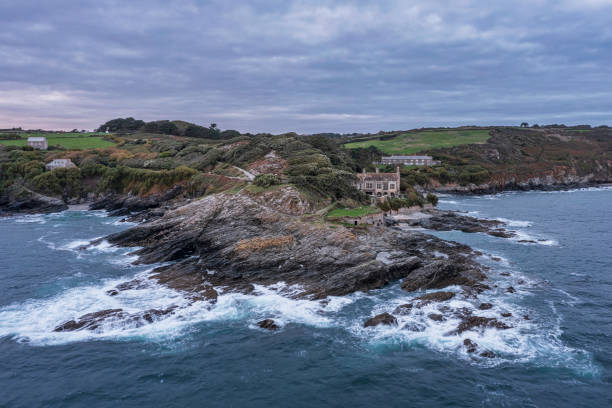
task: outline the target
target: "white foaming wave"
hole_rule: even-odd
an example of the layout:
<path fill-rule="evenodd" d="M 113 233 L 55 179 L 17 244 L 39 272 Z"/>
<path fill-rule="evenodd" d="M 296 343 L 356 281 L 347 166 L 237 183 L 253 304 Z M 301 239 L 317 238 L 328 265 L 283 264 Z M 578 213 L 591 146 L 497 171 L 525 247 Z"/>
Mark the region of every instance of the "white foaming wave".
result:
<path fill-rule="evenodd" d="M 256 285 L 252 294 L 229 292 L 220 294 L 214 304 L 204 301 L 194 302 L 180 292 L 158 284 L 148 279 L 150 269 L 133 277 L 145 283 L 136 288 L 121 291 L 112 297 L 106 292 L 130 278 L 107 280 L 95 285 L 76 287 L 49 299 L 30 300 L 0 308 L 0 337 L 10 336 L 18 341 L 37 346 L 51 345 L 94 340 L 127 340 L 164 341 L 183 336 L 197 323 L 213 321 L 244 320 L 249 326 L 255 328 L 255 322 L 271 317 L 281 328 L 289 323 L 303 324 L 314 327 L 328 327 L 334 324 L 333 314 L 355 300 L 347 297 L 334 297 L 321 301 L 291 298 L 286 295 L 299 291 L 299 287 L 291 287 L 281 283 L 267 287 Z M 157 318 L 151 323 L 118 317 L 104 319 L 95 330 L 80 330 L 69 332 L 53 332 L 55 328 L 67 321 L 77 319 L 85 314 L 110 309 L 121 309 L 126 313 L 133 314 L 152 309 L 164 310 L 174 306 L 178 307 L 173 313 Z"/>
<path fill-rule="evenodd" d="M 507 294 L 503 296 L 491 294 L 481 294 L 478 301 L 463 298 L 459 294 L 449 301 L 428 304 L 420 308 L 413 308 L 409 315 L 396 315 L 398 326 L 380 326 L 363 328 L 363 319 L 354 321 L 349 329 L 357 336 L 364 338 L 373 348 L 403 344 L 424 346 L 432 350 L 452 355 L 478 365 L 495 366 L 506 363 L 529 363 L 544 367 L 557 366 L 567 367 L 586 375 L 597 374 L 599 369 L 593 362 L 590 354 L 584 350 L 574 349 L 563 344 L 561 338 L 560 319 L 542 323 L 527 310 L 512 301 L 520 294 Z M 508 329 L 487 328 L 470 330 L 459 334 L 453 334 L 462 319 L 440 311 L 441 306 L 453 309 L 465 307 L 471 309 L 474 316 L 494 317 L 512 327 Z M 414 302 L 414 297 L 402 295 L 396 298 L 378 303 L 370 315 L 391 311 L 400 304 Z M 467 338 L 478 345 L 476 353 L 468 353 L 463 343 Z M 493 308 L 486 310 L 478 310 L 476 304 L 488 302 L 493 304 Z M 434 321 L 427 316 L 432 313 L 445 315 L 444 321 Z M 478 355 L 485 350 L 495 352 L 495 358 L 486 358 Z M 512 313 L 511 317 L 503 318 L 500 313 Z M 524 319 L 524 315 L 530 315 L 530 319 Z"/>
<path fill-rule="evenodd" d="M 548 194 L 567 194 L 579 192 L 595 192 L 608 191 L 612 191 L 612 186 L 604 185 L 606 186 L 592 187 L 588 187 L 571 189 L 565 190 L 543 191 L 536 191 L 533 193 Z"/>
<path fill-rule="evenodd" d="M 122 322 L 110 319 L 103 321 L 99 329 L 95 331 L 85 330 L 70 332 L 53 332 L 55 328 L 65 322 L 79 317 L 85 314 L 108 309 L 121 309 L 128 313 L 141 312 L 152 308 L 164 309 L 174 305 L 186 306 L 188 302 L 179 292 L 156 284 L 151 281 L 145 286 L 136 290 L 121 291 L 117 296 L 110 296 L 105 292 L 125 280 L 114 279 L 105 281 L 98 285 L 84 286 L 70 289 L 52 298 L 35 300 L 10 305 L 0 309 L 0 337 L 11 336 L 17 340 L 39 346 L 97 339 L 112 339 L 148 335 L 162 335 L 176 332 L 177 324 L 164 324 L 161 320 L 138 328 L 134 321 Z M 136 276 L 146 280 L 146 272 Z"/>
<path fill-rule="evenodd" d="M 46 224 L 47 222 L 44 215 L 40 214 L 34 214 L 32 215 L 26 215 L 18 216 L 14 218 L 14 222 L 19 223 L 31 223 Z"/>
<path fill-rule="evenodd" d="M 495 219 L 497 220 L 505 223 L 509 226 L 518 227 L 530 227 L 534 224 L 533 223 L 529 221 L 513 220 L 505 218 L 499 217 Z"/>
<path fill-rule="evenodd" d="M 458 204 L 458 202 L 454 200 L 439 200 L 439 203 L 448 204 Z"/>
<path fill-rule="evenodd" d="M 539 237 L 531 235 L 523 231 L 519 230 L 512 231 L 517 235 L 509 239 L 514 242 L 521 244 L 534 244 L 548 246 L 558 246 L 559 244 L 557 240 L 544 238 Z"/>

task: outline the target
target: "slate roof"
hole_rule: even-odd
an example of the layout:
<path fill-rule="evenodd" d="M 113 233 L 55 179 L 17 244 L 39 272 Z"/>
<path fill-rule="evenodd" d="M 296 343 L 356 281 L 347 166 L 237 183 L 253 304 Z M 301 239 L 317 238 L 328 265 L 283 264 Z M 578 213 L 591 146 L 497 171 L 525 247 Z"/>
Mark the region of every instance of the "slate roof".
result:
<path fill-rule="evenodd" d="M 28 139 L 26 140 L 33 142 L 42 142 L 46 141 L 46 138 L 44 137 L 28 137 Z"/>
<path fill-rule="evenodd" d="M 367 174 L 360 173 L 356 175 L 362 180 L 366 181 L 398 181 L 399 179 L 397 173 L 365 173 Z"/>
<path fill-rule="evenodd" d="M 432 160 L 432 156 L 419 156 L 399 155 L 393 155 L 391 156 L 386 156 L 382 157 L 383 161 L 385 159 L 390 159 L 409 160 Z"/>

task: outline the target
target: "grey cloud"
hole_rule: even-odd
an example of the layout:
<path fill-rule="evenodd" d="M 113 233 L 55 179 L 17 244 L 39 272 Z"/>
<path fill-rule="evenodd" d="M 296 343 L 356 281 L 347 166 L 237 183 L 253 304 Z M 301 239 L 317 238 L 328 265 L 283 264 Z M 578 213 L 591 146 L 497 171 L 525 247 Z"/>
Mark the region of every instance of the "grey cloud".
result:
<path fill-rule="evenodd" d="M 239 2 L 209 1 L 40 1 L 0 2 L 0 125 L 55 128 L 94 127 L 110 118 L 129 115 L 147 120 L 166 118 L 219 123 L 220 127 L 251 131 L 345 132 L 463 124 L 510 124 L 520 122 L 610 123 L 611 101 L 612 33 L 606 16 L 612 0 L 562 1 L 527 0 L 486 2 L 472 0 L 415 2 L 317 1 L 261 1 Z"/>

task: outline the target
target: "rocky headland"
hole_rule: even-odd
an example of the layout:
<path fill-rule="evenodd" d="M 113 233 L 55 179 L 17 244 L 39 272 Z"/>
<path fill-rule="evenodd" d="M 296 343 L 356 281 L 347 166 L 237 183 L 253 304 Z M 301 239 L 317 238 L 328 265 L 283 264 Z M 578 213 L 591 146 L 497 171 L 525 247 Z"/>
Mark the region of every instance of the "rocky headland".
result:
<path fill-rule="evenodd" d="M 192 302 L 205 301 L 213 305 L 220 294 L 229 292 L 253 293 L 255 285 L 272 285 L 283 281 L 287 286 L 286 296 L 316 300 L 379 289 L 399 281 L 403 290 L 410 292 L 459 287 L 459 296 L 476 300 L 479 294 L 490 289 L 492 284 L 486 276 L 487 268 L 475 260 L 481 254 L 464 245 L 444 240 L 423 232 L 423 228 L 489 233 L 502 231 L 503 222 L 477 219 L 445 211 L 429 210 L 429 217 L 418 222 L 415 229 L 402 226 L 349 226 L 325 221 L 299 192 L 288 185 L 276 190 L 257 194 L 244 192 L 216 194 L 181 204 L 145 209 L 130 219 L 148 219 L 139 225 L 104 238 L 114 245 L 134 248 L 140 264 L 163 264 L 152 271 L 149 278 L 161 284 L 183 292 Z M 148 310 L 140 315 L 128 314 L 121 310 L 104 310 L 86 315 L 58 326 L 57 331 L 95 329 L 106 319 L 120 319 L 141 324 L 175 313 L 175 308 L 164 310 Z M 442 291 L 420 295 L 413 304 L 406 305 L 367 321 L 366 327 L 394 323 L 395 315 L 407 314 L 428 304 L 450 300 L 456 293 Z M 461 316 L 462 322 L 453 334 L 459 334 L 471 327 L 492 327 L 503 329 L 510 326 L 500 320 L 476 316 L 470 311 L 441 308 L 440 313 L 432 313 L 430 319 L 442 321 L 446 315 Z M 107 293 L 114 297 L 122 291 L 136 288 L 147 283 L 133 280 L 119 285 Z M 258 325 L 264 329 L 277 330 L 279 326 L 271 319 Z M 104 202 L 112 206 L 123 199 L 116 198 Z"/>

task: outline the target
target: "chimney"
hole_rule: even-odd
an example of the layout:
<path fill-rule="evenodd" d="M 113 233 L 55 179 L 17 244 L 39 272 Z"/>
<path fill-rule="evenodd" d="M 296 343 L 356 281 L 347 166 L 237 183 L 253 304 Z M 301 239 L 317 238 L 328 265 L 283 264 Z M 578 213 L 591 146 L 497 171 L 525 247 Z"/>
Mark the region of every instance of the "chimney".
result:
<path fill-rule="evenodd" d="M 380 171 L 380 170 L 377 166 L 376 168 L 376 173 L 379 173 Z"/>
<path fill-rule="evenodd" d="M 399 177 L 400 175 L 400 166 L 396 166 L 396 173 Z"/>

